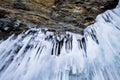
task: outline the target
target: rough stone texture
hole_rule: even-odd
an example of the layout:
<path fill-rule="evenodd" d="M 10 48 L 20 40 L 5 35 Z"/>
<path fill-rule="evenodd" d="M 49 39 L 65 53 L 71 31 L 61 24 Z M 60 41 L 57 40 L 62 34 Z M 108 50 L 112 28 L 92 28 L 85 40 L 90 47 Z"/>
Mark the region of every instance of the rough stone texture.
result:
<path fill-rule="evenodd" d="M 27 21 L 42 23 L 47 22 L 50 22 L 46 20 L 49 20 L 52 12 L 52 6 L 54 5 L 55 1 L 53 0 L 0 0 L 0 6 L 2 6 L 2 8 L 0 7 L 1 9 L 0 10 L 5 11 L 3 12 L 7 12 L 11 13 L 9 15 L 7 14 L 9 17 L 17 18 L 19 19 L 23 19 Z M 4 8 L 6 9 L 3 9 Z"/>
<path fill-rule="evenodd" d="M 3 6 L 1 7 L 0 8 L 0 12 L 4 12 L 2 13 L 0 13 L 1 15 L 0 17 L 5 17 L 7 14 L 7 17 L 9 17 L 21 19 L 35 23 L 50 24 L 58 24 L 56 23 L 61 22 L 71 24 L 75 26 L 79 26 L 84 28 L 85 27 L 89 25 L 94 23 L 94 20 L 97 15 L 103 12 L 108 9 L 114 8 L 116 6 L 117 0 L 84 0 L 0 0 L 0 6 Z M 113 4 L 114 1 L 114 6 Z M 5 13 L 6 15 L 3 14 Z"/>
<path fill-rule="evenodd" d="M 94 23 L 96 21 L 94 21 L 97 15 L 100 14 L 109 9 L 111 9 L 115 8 L 118 2 L 118 0 L 56 0 L 56 6 L 54 12 L 53 10 L 52 19 L 60 22 L 61 22 L 73 24 L 74 26 L 78 26 L 84 28 L 89 25 Z"/>
<path fill-rule="evenodd" d="M 12 34 L 18 34 L 28 29 L 30 27 L 26 24 L 32 24 L 31 28 L 32 27 L 45 27 L 52 31 L 55 31 L 55 33 L 62 34 L 64 34 L 65 31 L 68 31 L 76 33 L 82 34 L 83 29 L 87 27 L 89 25 L 94 23 L 97 15 L 109 9 L 111 9 L 115 8 L 118 2 L 118 0 L 0 0 L 0 38 L 6 38 Z M 21 24 L 18 28 L 14 28 L 14 24 L 16 21 L 20 21 L 22 22 Z M 11 23 L 11 19 L 14 20 L 15 18 L 15 22 L 13 20 Z M 33 26 L 33 23 L 34 25 L 38 25 L 37 26 Z M 25 25 L 23 24 L 22 23 L 25 23 Z"/>
<path fill-rule="evenodd" d="M 48 8 L 46 9 L 51 8 L 52 4 L 53 6 L 55 2 L 54 0 L 0 0 L 1 5 L 0 3 L 0 5 L 4 6 L 8 7 L 7 6 L 16 8 L 20 8 L 24 9 L 25 6 L 27 10 L 28 7 L 28 9 L 38 11 L 42 9 L 43 8 Z M 17 6 L 18 7 L 13 7 L 16 5 L 14 4 L 19 4 L 15 6 Z"/>
<path fill-rule="evenodd" d="M 12 18 L 1 18 L 0 21 L 0 39 L 5 39 L 11 35 L 14 34 L 16 35 L 21 33 L 22 32 L 26 31 L 28 28 L 28 26 L 19 20 Z"/>

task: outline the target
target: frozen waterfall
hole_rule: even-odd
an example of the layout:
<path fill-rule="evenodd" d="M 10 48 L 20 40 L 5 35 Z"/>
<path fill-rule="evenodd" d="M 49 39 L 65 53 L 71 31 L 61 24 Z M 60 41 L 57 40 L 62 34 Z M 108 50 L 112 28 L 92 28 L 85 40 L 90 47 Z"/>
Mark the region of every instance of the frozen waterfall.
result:
<path fill-rule="evenodd" d="M 119 0 L 119 4 L 116 9 L 106 11 L 105 13 L 98 15 L 96 19 L 96 23 L 87 27 L 84 31 L 84 35 L 80 35 L 68 32 L 67 31 L 65 35 L 55 35 L 54 32 L 47 31 L 47 29 L 39 29 L 33 28 L 24 33 L 22 33 L 16 37 L 13 35 L 4 41 L 0 41 L 0 80 L 120 80 L 120 42 L 120 6 L 120 2 Z"/>

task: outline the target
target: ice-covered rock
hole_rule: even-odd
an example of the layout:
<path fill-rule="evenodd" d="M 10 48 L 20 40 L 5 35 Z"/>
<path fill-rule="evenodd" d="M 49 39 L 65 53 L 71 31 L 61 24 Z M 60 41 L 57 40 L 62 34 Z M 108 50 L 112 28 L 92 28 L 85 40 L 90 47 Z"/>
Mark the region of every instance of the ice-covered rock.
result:
<path fill-rule="evenodd" d="M 45 29 L 36 29 L 34 28 L 29 30 L 25 33 L 18 35 L 18 37 L 14 37 L 14 35 L 10 36 L 7 40 L 3 41 L 0 41 L 0 80 L 119 80 L 120 78 L 120 44 L 119 45 L 120 37 L 120 6 L 119 8 L 120 3 L 119 1 L 119 4 L 117 8 L 112 10 L 109 10 L 104 13 L 99 15 L 96 19 L 96 23 L 87 27 L 84 32 L 84 35 L 80 35 L 68 32 L 66 32 L 66 35 L 55 35 L 54 32 L 50 32 Z"/>

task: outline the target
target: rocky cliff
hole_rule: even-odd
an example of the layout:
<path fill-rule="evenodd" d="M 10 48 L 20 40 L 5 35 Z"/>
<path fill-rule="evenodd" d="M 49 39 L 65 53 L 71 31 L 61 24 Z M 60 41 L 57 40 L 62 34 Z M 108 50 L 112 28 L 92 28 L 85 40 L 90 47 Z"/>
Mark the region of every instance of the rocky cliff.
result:
<path fill-rule="evenodd" d="M 93 23 L 96 16 L 101 13 L 108 9 L 114 8 L 117 4 L 118 0 L 85 0 L 0 0 L 0 17 L 10 17 L 24 20 L 29 21 L 35 23 L 40 23 L 55 24 L 56 22 L 60 22 L 72 24 L 76 26 L 79 26 L 84 27 L 89 25 Z"/>
<path fill-rule="evenodd" d="M 77 33 L 81 33 L 85 27 L 89 25 L 94 23 L 97 15 L 109 9 L 111 9 L 115 8 L 118 2 L 118 0 L 0 0 L 0 38 L 6 37 L 6 34 L 8 38 L 8 36 L 14 33 L 16 33 L 18 34 L 29 28 L 28 25 L 28 23 L 33 24 L 38 26 L 31 26 L 34 27 L 44 27 L 40 25 L 42 25 L 46 26 L 48 28 L 53 31 L 56 31 L 56 33 L 63 33 L 66 31 L 74 32 Z"/>
<path fill-rule="evenodd" d="M 3 8 L 0 7 L 0 11 L 4 13 L 5 13 L 10 17 L 21 19 L 27 20 L 32 22 L 36 22 L 40 23 L 41 21 L 41 23 L 45 22 L 50 19 L 50 17 L 52 10 L 52 6 L 54 5 L 55 1 L 56 0 L 0 0 L 0 6 L 3 6 L 1 7 Z M 8 13 L 10 14 L 7 14 Z"/>

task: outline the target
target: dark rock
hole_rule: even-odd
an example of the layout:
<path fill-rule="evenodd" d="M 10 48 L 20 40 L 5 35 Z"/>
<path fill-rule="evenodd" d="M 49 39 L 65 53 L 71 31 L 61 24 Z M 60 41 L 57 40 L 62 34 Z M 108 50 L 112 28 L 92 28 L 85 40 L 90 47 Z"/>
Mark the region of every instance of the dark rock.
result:
<path fill-rule="evenodd" d="M 0 30 L 3 32 L 11 32 L 17 30 L 21 27 L 23 27 L 23 25 L 20 20 L 18 20 L 11 18 L 4 18 L 6 19 L 1 19 L 0 22 Z"/>
<path fill-rule="evenodd" d="M 86 17 L 85 20 L 88 21 L 93 21 L 94 19 L 94 18 L 90 16 L 91 17 Z"/>
<path fill-rule="evenodd" d="M 0 10 L 0 18 L 6 18 L 6 15 L 9 14 L 9 13 L 2 10 Z"/>
<path fill-rule="evenodd" d="M 4 21 L 0 20 L 0 27 L 1 29 L 4 24 Z"/>
<path fill-rule="evenodd" d="M 5 39 L 9 37 L 9 36 L 13 34 L 17 35 L 21 33 L 22 32 L 26 31 L 28 28 L 27 23 L 23 23 L 22 21 L 12 18 L 4 18 L 0 19 L 0 39 Z"/>
<path fill-rule="evenodd" d="M 13 7 L 17 9 L 30 10 L 26 5 L 20 2 L 15 2 L 13 5 Z"/>
<path fill-rule="evenodd" d="M 1 22 L 3 22 L 1 27 L 0 28 L 1 31 L 4 32 L 11 32 L 13 26 L 11 22 L 9 20 L 5 20 L 5 19 Z"/>
<path fill-rule="evenodd" d="M 112 9 L 116 7 L 119 1 L 120 0 L 111 0 L 107 1 L 104 5 L 105 5 L 104 8 L 105 9 Z"/>

